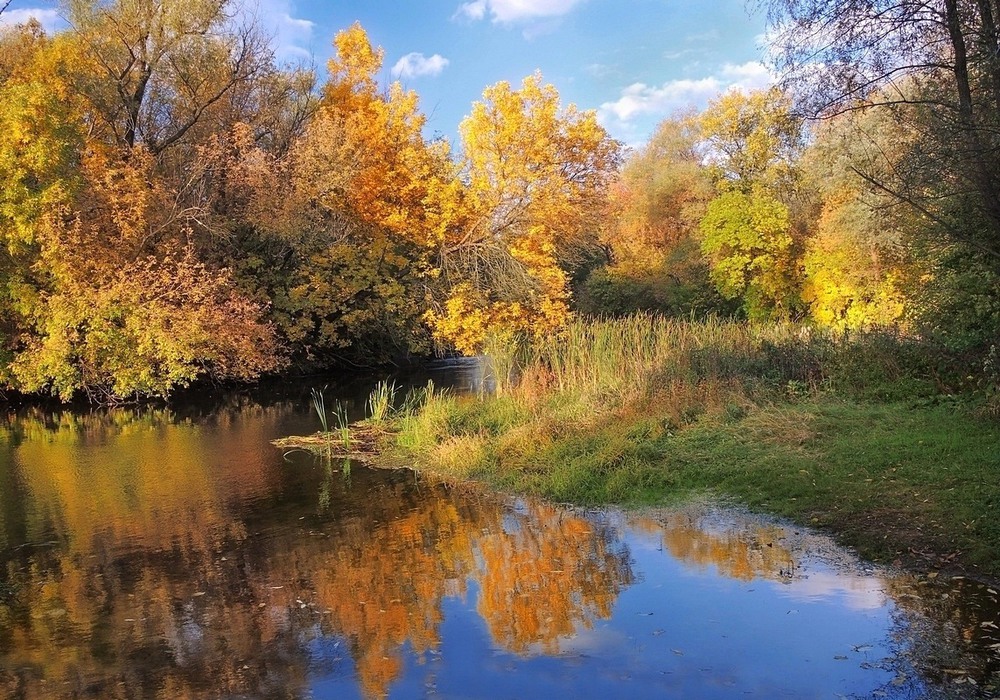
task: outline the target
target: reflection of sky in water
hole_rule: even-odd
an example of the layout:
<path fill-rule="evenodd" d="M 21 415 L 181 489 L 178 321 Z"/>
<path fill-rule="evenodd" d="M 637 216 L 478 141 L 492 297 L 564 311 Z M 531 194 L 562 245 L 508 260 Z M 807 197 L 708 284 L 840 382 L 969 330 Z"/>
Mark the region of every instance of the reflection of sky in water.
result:
<path fill-rule="evenodd" d="M 389 697 L 445 697 L 702 698 L 756 697 L 822 698 L 856 694 L 864 696 L 880 688 L 890 688 L 898 670 L 883 662 L 894 652 L 889 646 L 893 607 L 888 604 L 880 578 L 837 568 L 805 551 L 790 550 L 798 565 L 794 580 L 777 581 L 759 577 L 749 581 L 726 578 L 710 567 L 695 567 L 670 555 L 648 529 L 633 531 L 618 514 L 609 517 L 630 553 L 637 581 L 619 594 L 610 619 L 593 619 L 558 640 L 558 653 L 550 654 L 537 643 L 516 655 L 493 637 L 488 625 L 476 610 L 481 587 L 472 579 L 466 596 L 445 598 L 440 647 L 432 654 L 407 654 L 406 669 Z M 316 697 L 351 697 L 343 679 L 327 677 L 311 685 Z M 734 513 L 733 530 L 755 526 Z M 813 537 L 807 542 L 830 547 L 830 543 Z M 522 501 L 514 511 L 531 512 Z M 511 522 L 509 510 L 504 526 L 525 524 Z"/>
<path fill-rule="evenodd" d="M 792 599 L 805 602 L 819 602 L 825 600 L 833 600 L 852 610 L 872 610 L 882 608 L 888 602 L 881 579 L 845 572 L 823 570 L 819 564 L 802 577 L 776 587 L 777 590 Z"/>

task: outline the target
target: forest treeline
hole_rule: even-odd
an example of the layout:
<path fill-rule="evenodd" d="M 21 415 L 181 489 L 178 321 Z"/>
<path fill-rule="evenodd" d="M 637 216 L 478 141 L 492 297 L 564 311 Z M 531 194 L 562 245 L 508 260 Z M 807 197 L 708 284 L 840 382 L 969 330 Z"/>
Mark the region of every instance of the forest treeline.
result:
<path fill-rule="evenodd" d="M 993 371 L 1000 320 L 1000 65 L 993 0 L 873 3 L 857 8 L 826 0 L 772 0 L 773 49 L 787 82 L 767 92 L 723 94 L 700 113 L 679 114 L 663 122 L 648 144 L 629 152 L 599 125 L 594 113 L 562 105 L 556 89 L 534 73 L 517 86 L 502 82 L 486 88 L 460 127 L 459 144 L 427 138 L 416 93 L 381 80 L 383 55 L 357 24 L 338 33 L 322 85 L 311 68 L 279 66 L 263 30 L 239 14 L 230 0 L 69 0 L 62 6 L 71 28 L 48 36 L 36 23 L 4 29 L 0 37 L 0 387 L 10 391 L 102 400 L 163 395 L 199 379 L 250 380 L 285 368 L 383 362 L 444 349 L 476 353 L 490 333 L 545 335 L 558 332 L 574 313 L 613 315 L 648 309 L 676 316 L 723 314 L 758 320 L 799 320 L 849 332 L 888 325 L 968 355 L 982 371 Z"/>

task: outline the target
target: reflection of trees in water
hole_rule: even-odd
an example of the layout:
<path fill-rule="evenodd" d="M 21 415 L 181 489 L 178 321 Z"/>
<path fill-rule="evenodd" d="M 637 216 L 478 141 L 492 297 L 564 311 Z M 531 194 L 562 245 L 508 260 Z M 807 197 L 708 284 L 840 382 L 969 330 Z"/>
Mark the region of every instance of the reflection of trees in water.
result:
<path fill-rule="evenodd" d="M 763 579 L 786 583 L 790 592 L 810 596 L 837 594 L 851 605 L 881 607 L 885 596 L 896 604 L 895 629 L 889 642 L 897 657 L 885 660 L 898 674 L 889 687 L 893 697 L 923 696 L 927 689 L 921 678 L 936 685 L 975 684 L 989 697 L 1000 691 L 1000 594 L 985 584 L 966 578 L 936 580 L 912 575 L 883 576 L 879 580 L 882 591 L 873 592 L 870 575 L 858 572 L 858 562 L 823 536 L 796 532 L 792 538 L 787 529 L 750 517 L 719 527 L 696 510 L 666 513 L 654 518 L 638 518 L 629 522 L 638 530 L 657 537 L 676 560 L 698 568 L 714 567 L 721 575 L 745 581 Z M 804 579 L 798 576 L 800 558 L 804 555 L 818 556 L 841 569 L 836 573 L 810 572 Z"/>
<path fill-rule="evenodd" d="M 19 541 L 48 544 L 5 551 L 0 583 L 13 594 L 0 598 L 0 695 L 15 697 L 120 697 L 203 698 L 244 694 L 294 698 L 305 693 L 312 664 L 351 662 L 366 696 L 384 695 L 403 670 L 404 647 L 421 658 L 439 647 L 443 598 L 464 595 L 471 580 L 483 591 L 478 607 L 496 640 L 511 650 L 554 649 L 560 637 L 609 614 L 617 593 L 632 581 L 627 554 L 608 530 L 549 506 L 530 505 L 513 512 L 494 499 L 435 484 L 416 484 L 411 474 L 354 470 L 350 484 L 334 479 L 328 508 L 318 517 L 315 500 L 321 469 L 280 464 L 266 443 L 282 410 L 257 407 L 249 414 L 219 417 L 210 427 L 153 410 L 132 421 L 112 411 L 113 420 L 59 413 L 20 422 L 12 498 L 22 503 L 21 520 Z M 317 661 L 316 644 L 333 640 L 341 645 Z M 291 500 L 270 502 L 271 494 L 285 490 Z"/>
<path fill-rule="evenodd" d="M 15 434 L 0 451 L 0 698 L 209 698 L 242 695 L 291 698 L 306 695 L 315 673 L 355 674 L 365 696 L 383 696 L 401 675 L 407 652 L 424 661 L 440 648 L 444 598 L 465 596 L 471 584 L 478 592 L 477 608 L 497 646 L 521 654 L 558 652 L 560 641 L 610 615 L 619 593 L 634 581 L 628 553 L 612 526 L 560 508 L 529 502 L 512 509 L 487 496 L 437 484 L 415 483 L 412 473 L 353 470 L 350 484 L 315 465 L 285 464 L 268 444 L 289 409 L 241 400 L 207 418 L 182 417 L 167 411 L 115 411 L 82 415 L 44 412 L 0 426 L 0 441 Z M 739 579 L 785 580 L 801 550 L 772 525 L 720 528 L 686 512 L 628 522 L 656 537 L 678 560 Z M 995 606 L 972 606 L 890 581 L 890 592 L 901 606 L 929 616 L 943 630 L 953 630 L 979 652 L 1000 641 L 988 624 L 1000 614 Z M 326 488 L 326 506 L 316 506 L 320 487 Z"/>
<path fill-rule="evenodd" d="M 609 618 L 619 593 L 634 581 L 627 550 L 609 529 L 551 506 L 533 504 L 522 521 L 506 524 L 502 530 L 491 530 L 479 540 L 478 549 L 483 561 L 478 611 L 488 624 L 494 640 L 505 648 L 523 654 L 536 644 L 546 653 L 558 652 L 560 638 L 569 637 L 583 627 L 589 628 L 594 620 Z"/>
<path fill-rule="evenodd" d="M 659 536 L 664 546 L 676 560 L 701 568 L 712 566 L 723 576 L 745 581 L 757 578 L 779 580 L 789 578 L 796 568 L 796 561 L 791 551 L 781 544 L 783 529 L 774 525 L 748 522 L 742 528 L 713 528 L 696 515 L 684 512 L 665 513 L 659 518 L 636 518 L 634 525 L 638 530 Z"/>

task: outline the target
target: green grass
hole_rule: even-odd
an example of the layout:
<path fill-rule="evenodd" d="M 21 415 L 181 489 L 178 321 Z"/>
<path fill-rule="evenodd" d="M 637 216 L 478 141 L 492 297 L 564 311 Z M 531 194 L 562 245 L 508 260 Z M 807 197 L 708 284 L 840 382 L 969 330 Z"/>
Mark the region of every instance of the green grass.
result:
<path fill-rule="evenodd" d="M 957 400 L 940 391 L 949 373 L 939 357 L 915 342 L 886 333 L 836 337 L 789 326 L 758 327 L 718 321 L 683 323 L 646 316 L 573 324 L 564 336 L 541 345 L 511 344 L 496 365 L 505 379 L 502 392 L 492 397 L 456 397 L 428 392 L 396 417 L 394 452 L 408 463 L 455 478 L 482 480 L 499 488 L 582 504 L 656 504 L 708 493 L 828 529 L 869 556 L 925 566 L 966 565 L 996 576 L 1000 568 L 1000 427 L 979 411 L 974 397 Z"/>

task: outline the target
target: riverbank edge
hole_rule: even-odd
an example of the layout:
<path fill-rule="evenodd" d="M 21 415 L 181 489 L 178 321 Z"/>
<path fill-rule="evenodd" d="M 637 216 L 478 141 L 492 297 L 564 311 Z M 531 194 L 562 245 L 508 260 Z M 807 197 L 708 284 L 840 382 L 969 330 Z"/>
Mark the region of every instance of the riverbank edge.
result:
<path fill-rule="evenodd" d="M 406 467 L 451 481 L 474 481 L 503 492 L 543 497 L 551 501 L 586 506 L 615 506 L 631 510 L 675 504 L 694 498 L 712 497 L 825 532 L 868 559 L 919 573 L 961 574 L 996 583 L 1000 578 L 1000 430 L 966 401 L 874 403 L 820 395 L 752 407 L 728 420 L 706 417 L 678 430 L 664 429 L 671 421 L 654 410 L 615 412 L 580 425 L 564 426 L 555 440 L 532 440 L 529 435 L 549 430 L 528 421 L 507 432 L 443 433 L 415 444 L 399 421 L 380 437 L 373 461 L 381 466 Z M 503 397 L 450 399 L 446 412 L 490 412 Z"/>

